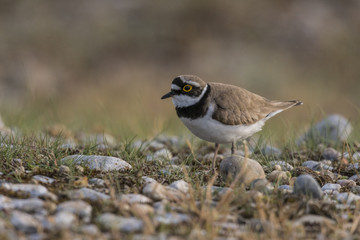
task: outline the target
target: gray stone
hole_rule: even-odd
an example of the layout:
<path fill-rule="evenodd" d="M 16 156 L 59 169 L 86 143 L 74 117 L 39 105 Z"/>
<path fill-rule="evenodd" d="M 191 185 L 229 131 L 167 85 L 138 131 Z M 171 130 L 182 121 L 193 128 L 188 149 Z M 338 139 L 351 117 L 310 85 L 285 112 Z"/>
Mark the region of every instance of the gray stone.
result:
<path fill-rule="evenodd" d="M 142 193 L 148 197 L 156 201 L 162 200 L 167 198 L 168 194 L 166 188 L 162 185 L 161 184 L 156 182 L 151 182 L 153 183 L 149 183 L 143 188 Z"/>
<path fill-rule="evenodd" d="M 59 168 L 58 172 L 60 176 L 65 176 L 63 177 L 68 176 L 69 176 L 71 172 L 70 168 L 67 166 L 63 165 L 62 164 Z"/>
<path fill-rule="evenodd" d="M 237 178 L 237 184 L 244 184 L 247 188 L 253 180 L 261 178 L 265 178 L 265 174 L 263 169 L 257 161 L 239 156 L 234 155 L 224 159 L 220 164 L 220 174 L 225 181 L 230 181 L 229 184 Z"/>
<path fill-rule="evenodd" d="M 233 189 L 227 187 L 211 186 L 210 190 L 211 194 L 212 195 L 214 200 L 219 200 L 226 194 L 233 191 Z M 204 191 L 207 191 L 207 188 L 209 187 L 204 187 Z"/>
<path fill-rule="evenodd" d="M 1 190 L 14 194 L 14 193 L 23 195 L 29 197 L 41 197 L 45 196 L 49 193 L 46 187 L 42 186 L 43 185 L 27 184 L 18 184 L 6 183 L 2 183 L 0 187 Z"/>
<path fill-rule="evenodd" d="M 312 127 L 303 136 L 299 138 L 297 143 L 300 144 L 305 141 L 306 142 L 311 140 L 315 143 L 334 142 L 340 141 L 344 141 L 348 138 L 352 131 L 352 126 L 348 120 L 342 116 L 337 114 L 329 115 L 329 116 Z"/>
<path fill-rule="evenodd" d="M 342 193 L 338 193 L 336 196 L 337 201 L 350 205 L 351 204 L 354 202 L 356 202 L 360 201 L 360 196 L 358 195 L 353 194 L 353 193 L 344 192 Z"/>
<path fill-rule="evenodd" d="M 340 187 L 352 187 L 356 186 L 356 185 L 355 181 L 347 179 L 338 179 L 336 183 L 340 185 L 342 186 Z"/>
<path fill-rule="evenodd" d="M 302 166 L 312 169 L 314 169 L 319 163 L 319 162 L 311 160 L 309 160 L 304 162 L 303 161 Z"/>
<path fill-rule="evenodd" d="M 283 152 L 279 149 L 275 147 L 268 145 L 266 145 L 261 151 L 261 153 L 268 157 L 272 157 L 279 158 L 282 153 Z"/>
<path fill-rule="evenodd" d="M 192 220 L 191 219 L 188 215 L 179 213 L 174 213 L 170 212 L 172 213 L 167 213 L 164 215 L 158 215 L 154 217 L 154 219 L 155 223 L 165 225 L 178 225 L 184 223 L 188 223 Z"/>
<path fill-rule="evenodd" d="M 47 212 L 48 212 L 46 208 L 48 207 L 43 200 L 36 198 L 31 198 L 29 199 L 12 199 L 12 204 L 13 208 L 19 210 L 24 211 L 28 213 L 34 213 L 47 214 Z"/>
<path fill-rule="evenodd" d="M 131 165 L 125 161 L 119 158 L 107 156 L 89 155 L 71 155 L 61 159 L 62 164 L 63 163 L 72 163 L 85 166 L 92 170 L 103 171 L 101 172 L 116 171 L 122 171 L 132 169 Z"/>
<path fill-rule="evenodd" d="M 287 185 L 281 185 L 278 187 L 278 191 L 279 190 L 285 193 L 292 193 L 293 192 L 293 188 L 291 186 Z"/>
<path fill-rule="evenodd" d="M 10 210 L 14 208 L 13 204 L 12 199 L 6 196 L 0 194 L 0 210 Z"/>
<path fill-rule="evenodd" d="M 303 196 L 303 195 L 307 196 L 311 198 L 320 199 L 322 195 L 322 193 L 321 189 L 319 185 L 314 178 L 310 175 L 304 174 L 306 175 L 300 175 L 300 176 L 296 178 L 296 180 L 294 184 L 294 194 L 298 196 Z"/>
<path fill-rule="evenodd" d="M 352 156 L 352 160 L 355 161 L 359 161 L 360 159 L 360 152 L 355 152 Z"/>
<path fill-rule="evenodd" d="M 17 230 L 26 234 L 33 234 L 39 232 L 39 231 L 41 227 L 40 223 L 31 215 L 30 214 L 15 210 L 15 211 L 12 212 L 11 215 L 10 219 L 11 223 Z"/>
<path fill-rule="evenodd" d="M 75 214 L 70 212 L 64 211 L 59 211 L 61 212 L 57 212 L 54 217 L 54 225 L 59 229 L 64 229 L 71 228 L 77 221 L 78 220 Z"/>
<path fill-rule="evenodd" d="M 293 166 L 292 166 L 288 163 L 284 161 L 270 161 L 270 165 L 273 167 L 277 166 L 275 165 L 279 165 L 281 166 L 281 170 L 287 171 L 291 171 L 293 168 Z"/>
<path fill-rule="evenodd" d="M 268 176 L 269 177 L 267 177 L 270 182 L 288 182 L 291 176 L 292 175 L 288 172 L 276 170 L 272 171 Z"/>
<path fill-rule="evenodd" d="M 322 153 L 323 158 L 327 160 L 336 161 L 338 161 L 340 159 L 341 155 L 341 153 L 340 153 L 333 148 L 329 147 L 331 148 L 326 148 Z"/>
<path fill-rule="evenodd" d="M 58 205 L 56 211 L 59 212 L 69 212 L 74 214 L 84 221 L 85 222 L 89 222 L 91 217 L 92 207 L 87 203 L 81 200 L 77 200 L 75 201 L 67 201 L 62 203 Z"/>
<path fill-rule="evenodd" d="M 149 183 L 155 183 L 158 182 L 154 179 L 150 177 L 144 176 L 142 176 L 142 181 L 145 185 Z"/>
<path fill-rule="evenodd" d="M 151 204 L 153 202 L 152 199 L 148 198 L 148 197 L 141 194 L 123 194 L 120 196 L 120 200 L 131 204 L 139 203 L 144 204 Z"/>
<path fill-rule="evenodd" d="M 144 228 L 144 224 L 143 221 L 138 219 L 134 217 L 123 217 L 110 213 L 105 213 L 98 216 L 96 220 L 99 225 L 103 228 L 107 230 L 115 230 L 127 233 L 141 232 Z"/>
<path fill-rule="evenodd" d="M 100 201 L 105 201 L 110 199 L 110 196 L 106 194 L 100 192 L 87 188 L 80 188 L 82 189 L 75 190 L 71 190 L 67 192 L 67 195 L 70 199 L 75 200 L 81 200 Z"/>
<path fill-rule="evenodd" d="M 324 185 L 321 189 L 324 193 L 329 194 L 334 194 L 339 193 L 340 189 L 341 189 L 341 185 L 340 184 L 336 184 L 328 183 Z"/>
<path fill-rule="evenodd" d="M 45 176 L 40 175 L 36 175 L 32 177 L 32 181 L 33 180 L 40 183 L 45 184 L 51 185 L 52 184 L 56 181 L 55 179 Z"/>
<path fill-rule="evenodd" d="M 79 231 L 85 235 L 96 236 L 100 234 L 100 231 L 98 227 L 94 224 L 87 224 L 89 225 L 84 225 L 80 227 Z"/>
<path fill-rule="evenodd" d="M 272 184 L 266 179 L 255 179 L 255 180 L 251 182 L 250 186 L 250 190 L 255 190 L 265 194 L 268 194 L 272 192 L 274 188 Z"/>
<path fill-rule="evenodd" d="M 152 161 L 156 160 L 157 161 L 161 161 L 170 160 L 173 156 L 170 150 L 164 148 L 164 149 L 159 150 L 152 154 L 147 155 L 146 161 Z"/>
<path fill-rule="evenodd" d="M 357 181 L 360 179 L 360 175 L 358 174 L 356 174 L 352 176 L 348 179 L 351 180 L 352 180 L 356 182 Z"/>
<path fill-rule="evenodd" d="M 106 185 L 105 180 L 98 178 L 90 178 L 88 182 L 88 183 L 97 187 L 105 187 Z"/>
<path fill-rule="evenodd" d="M 190 185 L 186 182 L 183 180 L 179 180 L 177 181 L 176 181 L 170 184 L 169 187 L 176 189 L 180 191 L 185 194 L 189 192 Z"/>

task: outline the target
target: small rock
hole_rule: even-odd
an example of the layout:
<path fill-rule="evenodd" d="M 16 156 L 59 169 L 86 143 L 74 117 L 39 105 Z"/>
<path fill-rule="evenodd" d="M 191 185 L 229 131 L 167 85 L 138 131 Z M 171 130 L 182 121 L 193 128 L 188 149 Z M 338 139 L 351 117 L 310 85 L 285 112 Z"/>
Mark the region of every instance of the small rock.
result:
<path fill-rule="evenodd" d="M 356 174 L 352 176 L 348 179 L 351 180 L 352 180 L 356 182 L 359 181 L 360 177 L 360 175 L 358 174 Z"/>
<path fill-rule="evenodd" d="M 352 160 L 355 161 L 359 161 L 360 159 L 360 152 L 355 152 L 352 156 Z"/>
<path fill-rule="evenodd" d="M 214 200 L 220 200 L 223 196 L 229 192 L 230 192 L 234 191 L 230 188 L 226 187 L 211 186 L 210 190 Z M 204 187 L 204 190 L 207 191 L 207 188 L 209 187 Z"/>
<path fill-rule="evenodd" d="M 273 167 L 277 166 L 275 165 L 280 165 L 281 167 L 281 169 L 275 169 L 278 170 L 291 171 L 293 168 L 293 166 L 292 166 L 288 163 L 284 161 L 270 161 L 270 165 Z"/>
<path fill-rule="evenodd" d="M 131 165 L 125 161 L 119 158 L 107 156 L 87 155 L 71 155 L 61 159 L 61 162 L 71 162 L 76 164 L 83 165 L 87 167 L 92 170 L 103 171 L 101 172 L 116 171 L 133 169 Z"/>
<path fill-rule="evenodd" d="M 52 184 L 56 181 L 55 179 L 45 176 L 40 175 L 36 175 L 32 177 L 32 181 L 33 180 L 40 183 L 45 184 L 51 185 Z"/>
<path fill-rule="evenodd" d="M 147 155 L 146 161 L 152 161 L 156 160 L 159 161 L 170 160 L 173 156 L 170 150 L 164 148 L 164 149 L 159 150 L 152 154 Z"/>
<path fill-rule="evenodd" d="M 142 176 L 142 182 L 146 185 L 149 183 L 156 183 L 158 182 L 154 179 L 150 177 L 144 176 Z"/>
<path fill-rule="evenodd" d="M 183 180 L 180 180 L 176 181 L 170 184 L 169 187 L 176 189 L 180 191 L 185 194 L 189 192 L 189 189 L 190 185 L 186 182 Z"/>
<path fill-rule="evenodd" d="M 162 143 L 158 141 L 154 140 L 155 141 L 151 141 L 148 145 L 148 148 L 152 151 L 156 151 L 161 150 L 166 148 L 165 144 Z"/>
<path fill-rule="evenodd" d="M 99 225 L 103 228 L 107 230 L 115 230 L 127 233 L 141 232 L 142 231 L 144 227 L 144 222 L 134 217 L 129 217 L 127 218 L 115 215 L 116 214 L 109 213 L 105 213 L 98 216 L 96 220 Z"/>
<path fill-rule="evenodd" d="M 151 204 L 153 201 L 149 198 L 148 197 L 141 194 L 123 194 L 120 196 L 120 200 L 132 204 L 138 203 L 145 204 Z"/>
<path fill-rule="evenodd" d="M 136 214 L 134 215 L 140 215 L 138 214 L 142 215 L 144 214 L 149 215 L 154 214 L 154 208 L 152 206 L 145 204 L 136 203 L 131 205 L 131 211 Z"/>
<path fill-rule="evenodd" d="M 277 182 L 279 181 L 284 182 L 288 182 L 291 177 L 291 174 L 288 172 L 275 170 L 268 175 L 268 180 L 271 182 Z"/>
<path fill-rule="evenodd" d="M 165 225 L 178 225 L 184 223 L 188 223 L 192 220 L 191 219 L 188 215 L 179 213 L 167 213 L 164 215 L 156 215 L 154 219 L 155 223 Z"/>
<path fill-rule="evenodd" d="M 329 147 L 331 148 L 326 148 L 322 153 L 323 158 L 327 160 L 336 161 L 338 161 L 341 157 L 341 153 L 340 153 L 333 148 Z"/>
<path fill-rule="evenodd" d="M 82 189 L 75 190 L 71 190 L 67 192 L 67 196 L 72 200 L 81 200 L 100 201 L 105 201 L 110 199 L 110 196 L 88 188 L 80 188 Z"/>
<path fill-rule="evenodd" d="M 312 141 L 315 143 L 320 143 L 333 142 L 344 141 L 348 138 L 352 131 L 352 126 L 348 120 L 342 116 L 337 114 L 330 115 L 323 120 L 319 122 L 305 133 L 302 137 L 298 139 L 297 143 L 300 144 L 303 142 Z"/>
<path fill-rule="evenodd" d="M 31 198 L 29 199 L 12 199 L 12 205 L 14 209 L 15 209 L 29 213 L 34 213 L 47 214 L 48 211 L 46 209 L 45 203 L 43 200 L 36 198 Z"/>
<path fill-rule="evenodd" d="M 316 224 L 320 224 L 325 226 L 329 226 L 337 224 L 336 223 L 335 221 L 329 218 L 317 215 L 309 214 L 308 214 L 301 217 L 293 222 L 293 226 L 297 227 L 301 225 L 304 226 L 308 225 L 309 226 L 313 226 Z"/>
<path fill-rule="evenodd" d="M 33 234 L 39 232 L 39 231 L 41 227 L 40 223 L 31 215 L 23 212 L 17 211 L 16 210 L 11 213 L 11 217 L 10 219 L 11 223 L 17 230 L 22 232 L 26 234 Z"/>
<path fill-rule="evenodd" d="M 311 160 L 309 160 L 304 162 L 303 161 L 302 166 L 312 169 L 319 164 L 319 162 Z"/>
<path fill-rule="evenodd" d="M 264 147 L 261 151 L 261 153 L 268 157 L 272 157 L 279 158 L 282 153 L 281 150 L 275 147 L 267 145 L 267 146 Z"/>
<path fill-rule="evenodd" d="M 322 194 L 321 188 L 314 178 L 310 175 L 304 174 L 306 175 L 300 175 L 300 176 L 296 178 L 294 185 L 294 194 L 298 196 L 302 196 L 303 195 L 307 196 L 311 198 L 320 199 Z"/>
<path fill-rule="evenodd" d="M 49 193 L 46 187 L 42 186 L 43 185 L 27 184 L 18 184 L 6 183 L 2 183 L 0 187 L 0 189 L 12 195 L 21 195 L 24 197 L 41 197 L 45 196 Z"/>
<path fill-rule="evenodd" d="M 292 193 L 293 192 L 293 188 L 291 186 L 287 185 L 281 185 L 277 188 L 284 193 Z"/>
<path fill-rule="evenodd" d="M 336 183 L 340 185 L 342 187 L 352 187 L 356 186 L 356 185 L 355 181 L 346 179 L 338 179 Z"/>
<path fill-rule="evenodd" d="M 75 201 L 67 201 L 62 203 L 58 205 L 56 211 L 59 212 L 69 212 L 74 214 L 84 221 L 85 222 L 89 222 L 91 218 L 92 206 L 87 203 L 81 200 L 77 200 Z"/>
<path fill-rule="evenodd" d="M 272 184 L 266 179 L 255 179 L 255 180 L 251 182 L 250 186 L 250 190 L 255 190 L 265 194 L 268 194 L 272 192 L 274 188 Z"/>
<path fill-rule="evenodd" d="M 324 193 L 329 194 L 335 194 L 339 192 L 341 188 L 341 185 L 340 184 L 336 184 L 328 183 L 324 185 L 321 189 Z"/>
<path fill-rule="evenodd" d="M 89 179 L 88 183 L 97 187 L 105 187 L 106 185 L 105 180 L 98 178 L 93 178 Z"/>
<path fill-rule="evenodd" d="M 247 188 L 253 180 L 261 178 L 265 178 L 265 174 L 263 169 L 257 161 L 239 156 L 234 155 L 224 159 L 220 164 L 220 174 L 225 181 L 229 181 L 231 182 L 235 180 L 238 175 L 237 184 L 244 184 Z"/>
<path fill-rule="evenodd" d="M 69 176 L 71 172 L 70 168 L 67 166 L 63 165 L 62 164 L 59 168 L 58 172 L 60 176 Z"/>
<path fill-rule="evenodd" d="M 153 183 L 149 183 L 143 188 L 142 193 L 148 197 L 156 201 L 162 200 L 167 198 L 168 194 L 165 187 L 159 183 L 155 182 L 151 182 Z"/>
<path fill-rule="evenodd" d="M 94 224 L 87 224 L 89 225 L 84 225 L 80 227 L 80 232 L 84 234 L 85 235 L 96 236 L 100 234 L 100 231 L 98 227 Z"/>
<path fill-rule="evenodd" d="M 338 201 L 342 203 L 348 204 L 349 205 L 354 202 L 360 201 L 360 196 L 358 195 L 356 195 L 352 193 L 343 192 L 336 195 L 337 202 Z"/>
<path fill-rule="evenodd" d="M 54 222 L 56 227 L 60 229 L 65 229 L 70 228 L 77 222 L 77 218 L 76 215 L 70 212 L 64 211 L 60 211 L 62 212 L 57 212 L 54 217 Z"/>

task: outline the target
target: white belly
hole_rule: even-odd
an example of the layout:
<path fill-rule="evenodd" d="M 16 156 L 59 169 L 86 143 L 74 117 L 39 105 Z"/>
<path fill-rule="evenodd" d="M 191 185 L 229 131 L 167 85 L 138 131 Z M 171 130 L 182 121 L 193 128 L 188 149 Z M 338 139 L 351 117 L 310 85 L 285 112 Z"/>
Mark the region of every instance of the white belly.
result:
<path fill-rule="evenodd" d="M 234 142 L 241 139 L 242 140 L 247 138 L 251 136 L 255 133 L 261 130 L 266 120 L 264 119 L 250 125 L 226 125 L 222 123 L 211 118 L 213 110 L 214 109 L 210 108 L 207 114 L 202 118 L 192 120 L 187 118 L 180 118 L 185 125 L 193 134 L 202 139 L 207 141 L 221 144 L 222 143 L 229 143 Z"/>

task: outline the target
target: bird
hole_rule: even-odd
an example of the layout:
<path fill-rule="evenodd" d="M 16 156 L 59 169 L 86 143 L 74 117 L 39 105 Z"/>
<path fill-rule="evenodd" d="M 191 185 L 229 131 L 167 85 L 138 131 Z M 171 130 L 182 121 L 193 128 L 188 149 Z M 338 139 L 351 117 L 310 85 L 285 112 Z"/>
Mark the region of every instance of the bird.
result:
<path fill-rule="evenodd" d="M 171 90 L 160 98 L 163 99 L 172 98 L 177 115 L 186 127 L 196 136 L 206 141 L 215 143 L 215 150 L 212 162 L 212 169 L 215 170 L 216 157 L 219 149 L 219 144 L 224 144 L 231 143 L 231 154 L 235 154 L 235 148 L 237 140 L 244 140 L 261 130 L 267 120 L 279 113 L 295 106 L 304 104 L 300 100 L 284 101 L 269 100 L 261 96 L 240 87 L 228 84 L 213 82 L 207 83 L 199 77 L 194 75 L 181 75 L 174 78 L 171 84 Z"/>

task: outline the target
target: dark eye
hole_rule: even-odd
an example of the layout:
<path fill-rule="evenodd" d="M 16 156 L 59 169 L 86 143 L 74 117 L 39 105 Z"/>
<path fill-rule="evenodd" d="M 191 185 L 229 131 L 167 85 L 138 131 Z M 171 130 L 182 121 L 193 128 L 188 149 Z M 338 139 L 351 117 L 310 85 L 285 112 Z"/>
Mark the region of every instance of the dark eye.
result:
<path fill-rule="evenodd" d="M 183 87 L 183 91 L 187 92 L 191 91 L 192 87 L 191 85 L 186 85 Z"/>

